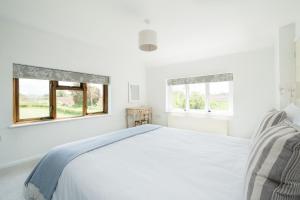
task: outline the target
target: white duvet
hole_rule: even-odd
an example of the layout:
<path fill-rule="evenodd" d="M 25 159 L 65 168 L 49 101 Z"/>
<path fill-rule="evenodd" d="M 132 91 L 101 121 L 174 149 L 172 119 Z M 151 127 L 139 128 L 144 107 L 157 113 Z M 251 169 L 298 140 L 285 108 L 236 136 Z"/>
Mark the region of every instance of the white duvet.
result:
<path fill-rule="evenodd" d="M 241 200 L 242 196 L 244 179 L 243 172 L 248 152 L 249 141 L 241 139 L 170 128 L 162 128 L 157 130 L 121 141 L 85 154 L 77 158 L 68 164 L 61 175 L 57 188 L 53 196 L 52 200 L 197 200 Z"/>

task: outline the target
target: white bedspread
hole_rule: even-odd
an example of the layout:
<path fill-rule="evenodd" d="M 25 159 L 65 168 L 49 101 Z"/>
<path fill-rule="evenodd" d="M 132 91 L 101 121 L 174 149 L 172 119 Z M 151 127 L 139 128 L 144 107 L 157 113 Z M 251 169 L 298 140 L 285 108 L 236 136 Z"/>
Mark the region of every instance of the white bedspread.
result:
<path fill-rule="evenodd" d="M 168 128 L 162 128 L 155 131 L 124 140 L 85 154 L 77 158 L 67 165 L 60 178 L 56 191 L 53 196 L 52 200 L 195 200 L 241 200 L 243 187 L 243 172 L 248 152 L 249 141 L 236 138 L 208 134 L 204 134 L 192 131 Z"/>

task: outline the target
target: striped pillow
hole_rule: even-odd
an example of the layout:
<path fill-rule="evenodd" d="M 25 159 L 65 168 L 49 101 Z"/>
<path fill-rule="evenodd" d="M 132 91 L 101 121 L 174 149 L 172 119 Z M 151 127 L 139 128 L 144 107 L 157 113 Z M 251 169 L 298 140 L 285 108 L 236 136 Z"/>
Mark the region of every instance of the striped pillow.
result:
<path fill-rule="evenodd" d="M 245 195 L 247 200 L 300 200 L 300 133 L 299 129 L 290 124 L 287 120 L 283 122 L 264 131 L 261 136 L 253 146 L 250 153 L 247 167 L 245 187 Z"/>
<path fill-rule="evenodd" d="M 273 111 L 268 112 L 261 122 L 257 130 L 252 139 L 255 140 L 267 129 L 278 124 L 287 118 L 287 115 L 285 111 L 280 111 L 273 109 L 275 110 L 271 110 Z"/>

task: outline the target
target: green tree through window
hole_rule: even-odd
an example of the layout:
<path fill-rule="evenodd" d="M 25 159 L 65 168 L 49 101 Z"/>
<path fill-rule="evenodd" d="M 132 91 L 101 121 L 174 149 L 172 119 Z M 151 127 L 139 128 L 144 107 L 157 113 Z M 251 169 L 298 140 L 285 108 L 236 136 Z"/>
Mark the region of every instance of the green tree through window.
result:
<path fill-rule="evenodd" d="M 198 109 L 203 110 L 205 107 L 205 101 L 203 96 L 196 92 L 192 92 L 190 98 L 190 109 Z"/>
<path fill-rule="evenodd" d="M 176 91 L 172 93 L 172 106 L 175 108 L 181 109 L 185 109 L 185 107 L 186 97 L 184 93 L 180 91 Z"/>

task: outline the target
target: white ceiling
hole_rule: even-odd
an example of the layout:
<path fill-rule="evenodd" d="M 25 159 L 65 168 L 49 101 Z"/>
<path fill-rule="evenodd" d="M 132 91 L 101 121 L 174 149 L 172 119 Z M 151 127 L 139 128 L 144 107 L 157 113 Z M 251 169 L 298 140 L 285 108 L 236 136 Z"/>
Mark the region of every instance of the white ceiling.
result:
<path fill-rule="evenodd" d="M 300 0 L 0 0 L 0 16 L 50 32 L 58 34 L 110 49 L 121 49 L 144 61 L 149 65 L 158 65 L 198 59 L 254 49 L 272 45 L 277 31 L 278 27 L 300 19 Z M 158 51 L 151 53 L 139 52 L 137 45 L 137 34 L 140 29 L 145 28 L 143 21 L 146 17 L 152 21 L 150 27 L 158 32 L 159 47 Z"/>

